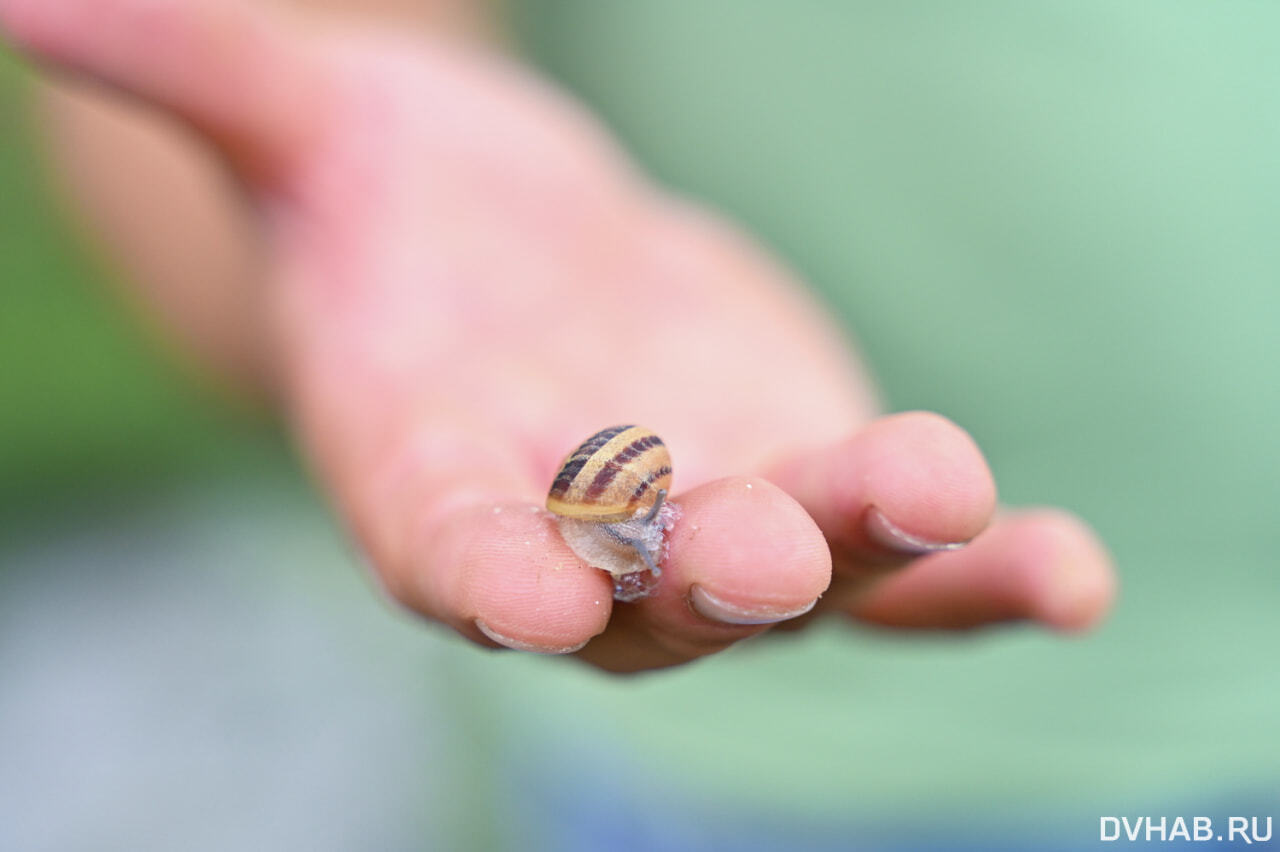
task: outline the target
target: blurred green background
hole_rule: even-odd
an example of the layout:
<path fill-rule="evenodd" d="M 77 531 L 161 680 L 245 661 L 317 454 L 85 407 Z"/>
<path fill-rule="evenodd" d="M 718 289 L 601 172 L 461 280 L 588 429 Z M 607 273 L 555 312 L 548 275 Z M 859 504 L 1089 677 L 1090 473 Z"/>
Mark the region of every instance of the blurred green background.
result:
<path fill-rule="evenodd" d="M 815 838 L 873 838 L 877 848 L 947 847 L 1082 848 L 1096 841 L 1104 814 L 1280 816 L 1280 526 L 1280 381 L 1280 50 L 1280 6 L 1269 2 L 740 4 L 722 0 L 621 5 L 560 0 L 517 7 L 517 30 L 532 57 L 591 106 L 659 179 L 734 215 L 810 280 L 856 336 L 894 408 L 934 408 L 971 430 L 989 456 L 1006 502 L 1064 504 L 1094 523 L 1115 553 L 1123 584 L 1115 616 L 1095 635 L 1066 640 L 1016 628 L 963 637 L 904 638 L 829 625 L 804 636 L 753 644 L 677 672 L 619 682 L 552 661 L 485 655 L 441 639 L 468 767 L 452 795 L 553 836 L 594 804 L 644 839 L 702 837 L 707 825 L 802 827 Z M 104 273 L 76 244 L 43 189 L 21 117 L 21 79 L 7 59 L 0 74 L 0 518 L 9 531 L 63 516 L 77 502 L 190 487 L 274 489 L 325 525 L 269 427 L 224 408 L 164 362 L 99 282 Z"/>
<path fill-rule="evenodd" d="M 229 410 L 213 391 L 196 384 L 162 351 L 157 335 L 146 333 L 109 282 L 109 270 L 77 237 L 59 200 L 51 195 L 50 179 L 39 156 L 35 117 L 24 98 L 24 68 L 11 52 L 0 51 L 0 533 L 16 523 L 28 524 L 77 502 L 153 488 L 156 483 L 217 472 L 272 443 L 271 430 L 247 412 Z"/>

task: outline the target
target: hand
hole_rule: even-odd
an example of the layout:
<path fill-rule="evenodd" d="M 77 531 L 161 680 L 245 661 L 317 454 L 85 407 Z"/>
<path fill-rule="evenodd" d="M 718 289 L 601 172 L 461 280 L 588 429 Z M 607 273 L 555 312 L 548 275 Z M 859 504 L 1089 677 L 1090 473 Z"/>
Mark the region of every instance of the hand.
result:
<path fill-rule="evenodd" d="M 876 415 L 875 395 L 844 341 L 791 276 L 723 222 L 649 185 L 589 115 L 522 67 L 477 47 L 352 27 L 229 0 L 0 0 L 0 24 L 9 38 L 34 54 L 111 83 L 182 117 L 221 149 L 258 208 L 274 266 L 265 299 L 283 402 L 311 462 L 390 593 L 404 605 L 481 643 L 578 656 L 607 669 L 628 671 L 686 662 L 806 613 L 841 612 L 878 624 L 915 628 L 964 628 L 1021 618 L 1073 630 L 1093 624 L 1108 606 L 1114 584 L 1106 555 L 1083 524 L 1053 509 L 994 518 L 995 486 L 980 452 L 961 429 L 936 414 Z M 657 594 L 636 604 L 613 604 L 609 576 L 579 563 L 540 506 L 562 456 L 599 428 L 632 421 L 662 434 L 674 456 L 676 501 L 683 508 Z"/>

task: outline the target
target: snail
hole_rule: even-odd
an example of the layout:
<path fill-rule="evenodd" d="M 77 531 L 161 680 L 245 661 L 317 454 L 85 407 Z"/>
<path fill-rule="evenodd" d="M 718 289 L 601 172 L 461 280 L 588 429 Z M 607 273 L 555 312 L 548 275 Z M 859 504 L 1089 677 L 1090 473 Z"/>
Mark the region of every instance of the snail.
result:
<path fill-rule="evenodd" d="M 661 574 L 664 532 L 672 526 L 679 510 L 666 499 L 672 478 L 671 458 L 663 440 L 651 431 L 633 424 L 606 428 L 589 437 L 564 460 L 552 484 L 546 502 L 547 509 L 556 516 L 562 536 L 573 551 L 587 563 L 614 576 L 614 598 L 625 601 L 638 599 L 652 593 Z"/>

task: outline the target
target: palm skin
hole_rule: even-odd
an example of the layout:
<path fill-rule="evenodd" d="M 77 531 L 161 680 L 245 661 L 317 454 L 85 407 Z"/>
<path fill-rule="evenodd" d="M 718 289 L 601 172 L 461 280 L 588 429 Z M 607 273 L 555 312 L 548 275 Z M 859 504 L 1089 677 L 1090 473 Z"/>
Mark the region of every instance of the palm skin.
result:
<path fill-rule="evenodd" d="M 992 523 L 996 490 L 981 454 L 958 426 L 925 412 L 877 418 L 874 392 L 845 342 L 795 280 L 724 223 L 650 185 L 588 114 L 520 66 L 485 50 L 257 11 L 234 3 L 0 1 L 0 23 L 27 50 L 110 81 L 178 113 L 221 148 L 256 205 L 272 260 L 271 284 L 262 294 L 280 397 L 308 457 L 386 588 L 402 604 L 483 644 L 554 653 L 571 652 L 608 670 L 630 671 L 690 661 L 810 611 L 841 611 L 881 624 L 920 628 L 963 628 L 1012 619 L 1035 619 L 1059 628 L 1083 628 L 1101 617 L 1113 590 L 1107 557 L 1081 523 L 1053 510 L 1006 516 Z M 658 592 L 636 604 L 613 604 L 609 577 L 577 560 L 540 506 L 560 460 L 588 434 L 614 423 L 642 423 L 663 435 L 675 460 L 675 501 L 682 509 Z M 143 31 L 186 45 L 180 61 L 140 50 Z"/>

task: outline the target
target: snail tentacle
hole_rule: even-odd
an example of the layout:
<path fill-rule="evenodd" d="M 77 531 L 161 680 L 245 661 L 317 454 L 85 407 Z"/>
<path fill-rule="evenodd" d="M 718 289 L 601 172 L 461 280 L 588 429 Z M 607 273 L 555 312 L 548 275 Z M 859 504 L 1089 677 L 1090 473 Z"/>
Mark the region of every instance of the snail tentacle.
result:
<path fill-rule="evenodd" d="M 667 489 L 658 489 L 656 499 L 653 505 L 643 519 L 644 524 L 652 523 L 657 516 L 666 499 L 667 493 Z"/>

